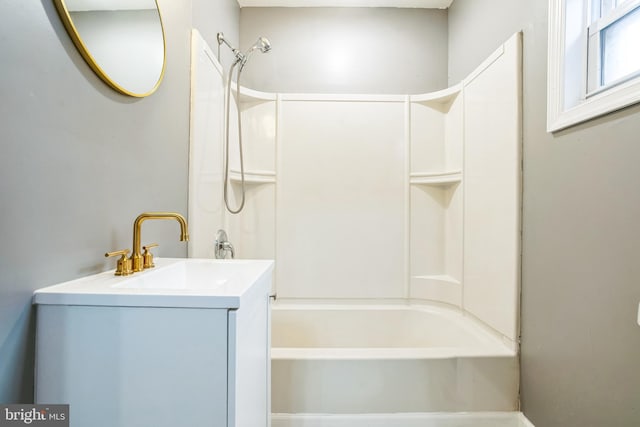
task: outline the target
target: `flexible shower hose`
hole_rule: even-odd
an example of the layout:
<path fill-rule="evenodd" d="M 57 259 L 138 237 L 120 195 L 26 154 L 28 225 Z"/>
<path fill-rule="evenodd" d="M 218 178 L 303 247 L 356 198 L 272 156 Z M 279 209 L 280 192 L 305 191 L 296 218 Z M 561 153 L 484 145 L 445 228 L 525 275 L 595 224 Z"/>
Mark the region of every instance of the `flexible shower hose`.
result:
<path fill-rule="evenodd" d="M 231 208 L 228 198 L 229 174 L 229 138 L 230 116 L 230 105 L 231 89 L 233 70 L 240 61 L 235 61 L 230 67 L 227 84 L 225 112 L 226 119 L 225 132 L 225 156 L 224 179 L 224 187 L 223 192 L 225 205 L 228 211 L 232 214 L 238 214 L 243 210 L 245 203 L 245 180 L 243 160 L 242 130 L 241 117 L 241 113 L 239 105 L 240 85 L 240 78 L 243 67 L 242 64 L 238 70 L 236 84 L 237 101 L 238 139 L 242 196 L 240 206 L 235 210 Z"/>

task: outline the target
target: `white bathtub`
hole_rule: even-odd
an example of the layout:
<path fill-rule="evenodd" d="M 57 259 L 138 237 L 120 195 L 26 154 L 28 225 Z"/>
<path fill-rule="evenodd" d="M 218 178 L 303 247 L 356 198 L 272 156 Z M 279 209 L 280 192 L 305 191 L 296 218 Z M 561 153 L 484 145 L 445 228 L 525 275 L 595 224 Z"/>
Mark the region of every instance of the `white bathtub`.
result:
<path fill-rule="evenodd" d="M 301 415 L 275 414 L 272 418 L 272 427 L 535 427 L 521 412 L 480 412 L 478 413 L 440 413 L 418 414 L 392 414 L 370 415 Z"/>
<path fill-rule="evenodd" d="M 374 306 L 344 305 L 302 305 L 274 304 L 272 316 L 272 413 L 289 414 L 369 414 L 488 411 L 513 411 L 517 409 L 518 383 L 518 362 L 516 352 L 491 332 L 459 312 L 438 307 L 393 305 Z"/>

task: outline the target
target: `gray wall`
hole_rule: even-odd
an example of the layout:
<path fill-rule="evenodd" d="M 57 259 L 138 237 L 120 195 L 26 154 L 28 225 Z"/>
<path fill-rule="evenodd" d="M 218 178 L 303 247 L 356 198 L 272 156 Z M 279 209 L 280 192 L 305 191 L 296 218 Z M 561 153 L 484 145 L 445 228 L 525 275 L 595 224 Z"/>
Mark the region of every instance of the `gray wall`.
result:
<path fill-rule="evenodd" d="M 334 93 L 423 93 L 445 88 L 447 84 L 447 11 L 441 10 L 377 8 L 242 8 L 241 13 L 240 40 L 243 51 L 251 46 L 259 36 L 266 36 L 272 43 L 273 51 L 265 55 L 254 54 L 242 74 L 242 84 L 255 89 L 272 92 Z"/>
<path fill-rule="evenodd" d="M 640 168 L 636 165 L 640 155 L 640 107 L 631 108 L 554 135 L 546 133 L 547 2 L 523 0 L 455 0 L 449 12 L 449 74 L 451 82 L 459 81 L 516 29 L 524 29 L 524 168 L 522 306 L 522 349 L 521 396 L 524 412 L 537 427 L 635 427 L 640 425 L 640 404 L 638 399 L 640 387 L 640 328 L 636 322 L 640 290 L 640 190 Z"/>
<path fill-rule="evenodd" d="M 0 402 L 32 402 L 34 343 L 34 311 L 30 306 L 31 293 L 37 288 L 112 268 L 114 260 L 104 261 L 105 251 L 131 247 L 132 222 L 140 212 L 155 210 L 170 210 L 187 214 L 187 170 L 189 131 L 189 36 L 192 23 L 192 1 L 160 0 L 167 39 L 167 67 L 164 82 L 155 94 L 146 99 L 134 99 L 117 94 L 96 77 L 77 52 L 49 0 L 5 0 L 0 3 L 0 121 L 2 153 L 0 157 L 0 343 Z M 143 228 L 143 240 L 160 242 L 160 256 L 185 256 L 186 245 L 178 241 L 179 231 L 177 224 L 165 222 L 146 222 Z M 237 34 L 239 12 L 234 0 L 218 0 L 228 17 L 218 16 L 231 32 Z M 197 7 L 202 0 L 195 0 L 193 14 L 198 15 Z"/>
<path fill-rule="evenodd" d="M 541 6 L 545 1 L 528 2 L 520 0 L 509 1 L 501 0 L 483 0 L 477 1 L 456 0 L 449 10 L 448 59 L 448 80 L 449 86 L 458 83 L 470 73 L 500 45 L 516 32 L 522 30 L 524 25 L 534 18 L 527 15 L 527 9 L 531 8 L 529 3 L 537 3 Z M 530 7 L 524 8 L 523 4 Z"/>
<path fill-rule="evenodd" d="M 227 40 L 236 45 L 239 38 L 240 8 L 236 0 L 190 0 L 193 4 L 193 20 L 192 24 L 201 34 L 212 50 L 217 53 L 218 49 L 218 45 L 216 36 L 218 32 L 222 32 Z M 223 64 L 228 64 L 233 60 L 233 56 L 230 50 L 223 46 L 220 48 L 220 58 Z"/>

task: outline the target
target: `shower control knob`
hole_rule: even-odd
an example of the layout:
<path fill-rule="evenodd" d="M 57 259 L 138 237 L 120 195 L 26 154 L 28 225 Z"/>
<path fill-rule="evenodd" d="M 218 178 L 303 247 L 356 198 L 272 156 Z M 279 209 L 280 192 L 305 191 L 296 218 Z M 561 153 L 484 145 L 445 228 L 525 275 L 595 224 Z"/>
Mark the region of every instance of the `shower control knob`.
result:
<path fill-rule="evenodd" d="M 216 239 L 214 243 L 214 254 L 216 259 L 226 259 L 228 252 L 233 260 L 235 257 L 235 253 L 233 245 L 228 241 L 227 233 L 223 230 L 219 230 L 216 234 Z"/>

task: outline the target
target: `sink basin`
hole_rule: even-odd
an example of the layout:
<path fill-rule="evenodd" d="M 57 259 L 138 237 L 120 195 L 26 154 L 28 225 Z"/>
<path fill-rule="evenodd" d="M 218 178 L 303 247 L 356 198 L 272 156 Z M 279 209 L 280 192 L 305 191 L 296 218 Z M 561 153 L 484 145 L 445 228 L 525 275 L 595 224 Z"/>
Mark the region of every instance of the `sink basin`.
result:
<path fill-rule="evenodd" d="M 131 276 L 127 280 L 112 285 L 112 288 L 123 289 L 145 289 L 150 290 L 154 289 L 163 290 L 179 289 L 184 290 L 209 290 L 232 286 L 245 278 L 248 279 L 260 262 L 242 260 L 236 261 L 224 261 L 198 260 L 185 260 L 169 264 L 159 269 L 148 270 L 147 274 Z"/>
<path fill-rule="evenodd" d="M 273 268 L 273 261 L 263 260 L 228 260 L 155 258 L 156 267 L 130 276 L 118 277 L 111 271 L 86 277 L 37 290 L 34 294 L 34 304 L 64 305 L 184 307 L 221 308 L 239 308 L 243 295 L 259 280 L 269 279 Z"/>

